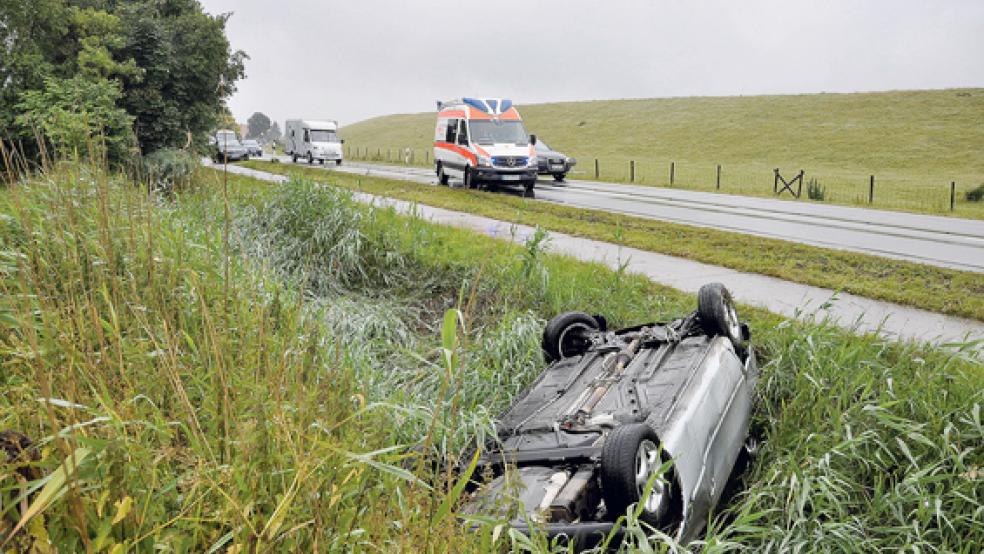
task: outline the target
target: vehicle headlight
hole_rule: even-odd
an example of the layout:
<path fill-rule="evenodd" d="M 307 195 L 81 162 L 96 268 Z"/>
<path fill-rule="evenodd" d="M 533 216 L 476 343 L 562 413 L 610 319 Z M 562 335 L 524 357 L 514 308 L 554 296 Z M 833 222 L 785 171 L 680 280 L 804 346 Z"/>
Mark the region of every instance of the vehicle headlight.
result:
<path fill-rule="evenodd" d="M 528 160 L 528 165 L 531 166 L 537 166 L 538 164 L 538 160 L 536 156 L 530 156 Z"/>
<path fill-rule="evenodd" d="M 491 167 L 491 160 L 489 157 L 483 156 L 479 156 L 477 157 L 478 163 L 478 165 L 482 167 Z"/>

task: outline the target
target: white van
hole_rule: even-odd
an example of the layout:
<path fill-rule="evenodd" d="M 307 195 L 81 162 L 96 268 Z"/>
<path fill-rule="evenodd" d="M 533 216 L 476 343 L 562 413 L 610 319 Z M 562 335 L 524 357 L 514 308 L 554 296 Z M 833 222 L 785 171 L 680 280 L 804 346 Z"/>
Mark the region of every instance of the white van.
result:
<path fill-rule="evenodd" d="M 494 98 L 464 98 L 439 103 L 434 142 L 435 169 L 440 183 L 448 186 L 450 177 L 461 178 L 467 188 L 477 188 L 484 185 L 491 188 L 500 183 L 522 184 L 527 196 L 532 196 L 537 176 L 537 160 L 534 148 L 536 137 L 527 133 L 519 113 L 510 100 Z"/>
<path fill-rule="evenodd" d="M 286 121 L 285 128 L 285 145 L 284 152 L 292 157 L 292 161 L 296 163 L 299 158 L 306 159 L 310 165 L 316 160 L 323 164 L 327 161 L 335 161 L 336 165 L 342 165 L 342 145 L 344 141 L 340 140 L 337 135 L 338 125 L 336 121 L 320 121 L 295 119 Z"/>

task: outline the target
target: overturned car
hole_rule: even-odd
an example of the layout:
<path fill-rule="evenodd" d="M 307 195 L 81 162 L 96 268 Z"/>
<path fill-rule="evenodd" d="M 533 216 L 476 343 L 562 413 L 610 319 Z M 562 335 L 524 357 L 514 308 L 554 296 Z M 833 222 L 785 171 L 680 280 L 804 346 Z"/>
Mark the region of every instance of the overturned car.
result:
<path fill-rule="evenodd" d="M 476 488 L 464 512 L 507 517 L 512 526 L 528 533 L 531 523 L 551 536 L 564 535 L 582 545 L 593 542 L 613 530 L 616 521 L 631 508 L 639 510 L 639 520 L 687 542 L 704 529 L 710 511 L 717 503 L 747 442 L 754 389 L 758 372 L 747 325 L 740 323 L 730 293 L 718 282 L 701 287 L 696 312 L 668 324 L 647 324 L 614 331 L 607 330 L 603 317 L 567 311 L 548 322 L 543 333 L 542 346 L 549 366 L 499 419 L 497 437 L 484 446 L 478 463 L 487 481 Z"/>

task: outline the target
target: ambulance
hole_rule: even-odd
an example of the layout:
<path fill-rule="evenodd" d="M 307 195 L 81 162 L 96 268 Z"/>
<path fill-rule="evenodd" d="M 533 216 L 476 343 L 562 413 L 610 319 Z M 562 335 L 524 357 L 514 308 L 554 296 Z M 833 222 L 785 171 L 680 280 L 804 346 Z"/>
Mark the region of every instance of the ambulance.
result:
<path fill-rule="evenodd" d="M 435 170 L 441 185 L 449 185 L 451 177 L 461 179 L 465 187 L 494 189 L 500 184 L 523 185 L 526 196 L 532 196 L 537 176 L 538 165 L 535 152 L 536 136 L 528 134 L 519 113 L 510 100 L 497 98 L 463 98 L 438 103 L 438 112 L 434 143 Z"/>

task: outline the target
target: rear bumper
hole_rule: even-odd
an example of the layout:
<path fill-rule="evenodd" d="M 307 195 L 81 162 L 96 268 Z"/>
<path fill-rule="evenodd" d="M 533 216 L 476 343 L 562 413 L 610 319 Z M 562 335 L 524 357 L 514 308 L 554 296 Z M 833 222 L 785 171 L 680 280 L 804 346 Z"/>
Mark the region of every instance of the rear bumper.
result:
<path fill-rule="evenodd" d="M 585 522 L 583 523 L 546 523 L 539 527 L 551 539 L 560 536 L 565 536 L 569 542 L 573 542 L 578 550 L 590 548 L 602 542 L 615 528 L 612 544 L 619 544 L 624 533 L 624 528 L 620 526 L 616 528 L 613 522 Z M 512 523 L 512 527 L 528 536 L 531 532 L 527 525 L 520 523 Z"/>

